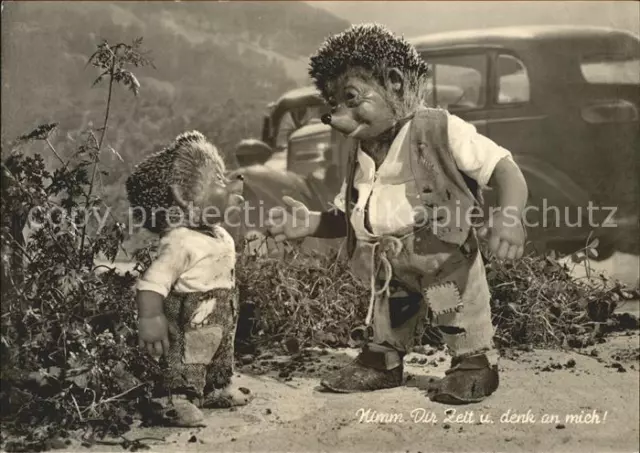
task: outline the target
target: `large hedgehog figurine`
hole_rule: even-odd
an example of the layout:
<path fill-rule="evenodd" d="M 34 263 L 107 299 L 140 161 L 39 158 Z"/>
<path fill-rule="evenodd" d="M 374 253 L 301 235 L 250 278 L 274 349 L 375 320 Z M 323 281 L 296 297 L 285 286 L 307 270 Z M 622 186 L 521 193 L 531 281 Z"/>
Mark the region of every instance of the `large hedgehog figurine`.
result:
<path fill-rule="evenodd" d="M 523 255 L 525 234 L 521 218 L 527 201 L 527 185 L 510 152 L 481 134 L 472 125 L 445 110 L 425 105 L 432 82 L 429 65 L 409 42 L 379 24 L 359 24 L 326 39 L 310 59 L 309 75 L 331 108 L 321 121 L 356 142 L 348 151 L 346 177 L 330 211 L 309 213 L 306 225 L 296 225 L 296 218 L 283 211 L 273 216 L 269 231 L 275 238 L 346 237 L 346 251 L 354 274 L 370 287 L 370 303 L 364 326 L 353 335 L 365 333 L 359 359 L 325 377 L 320 383 L 326 390 L 343 393 L 363 392 L 403 386 L 404 357 L 413 347 L 414 338 L 426 321 L 439 329 L 451 355 L 451 366 L 443 379 L 427 389 L 431 400 L 445 404 L 479 403 L 499 388 L 498 355 L 493 340 L 490 293 L 478 240 L 487 239 L 489 251 L 498 259 L 516 259 Z M 477 229 L 473 220 L 481 209 L 480 189 L 486 187 L 493 189 L 499 204 L 484 225 Z M 287 204 L 300 210 L 301 201 L 283 199 Z"/>

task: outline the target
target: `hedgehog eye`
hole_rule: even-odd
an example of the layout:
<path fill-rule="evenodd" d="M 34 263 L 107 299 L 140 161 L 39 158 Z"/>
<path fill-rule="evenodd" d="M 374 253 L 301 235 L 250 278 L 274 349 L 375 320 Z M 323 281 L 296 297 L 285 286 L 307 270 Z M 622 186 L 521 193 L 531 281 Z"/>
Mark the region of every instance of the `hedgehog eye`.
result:
<path fill-rule="evenodd" d="M 355 107 L 360 104 L 360 99 L 359 94 L 356 90 L 352 89 L 347 89 L 345 93 L 345 103 L 347 107 L 351 108 Z"/>

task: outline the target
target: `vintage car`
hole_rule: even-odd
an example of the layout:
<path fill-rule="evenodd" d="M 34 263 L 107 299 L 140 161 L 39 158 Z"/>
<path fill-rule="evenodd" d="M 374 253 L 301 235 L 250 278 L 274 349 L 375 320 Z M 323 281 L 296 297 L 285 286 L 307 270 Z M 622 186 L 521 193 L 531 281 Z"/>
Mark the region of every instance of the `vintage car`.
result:
<path fill-rule="evenodd" d="M 264 118 L 261 139 L 244 139 L 236 146 L 235 153 L 236 162 L 240 168 L 236 169 L 231 176 L 242 174 L 245 180 L 245 197 L 247 201 L 247 210 L 241 232 L 251 243 L 250 249 L 277 250 L 272 240 L 267 244 L 264 225 L 270 208 L 282 205 L 282 197 L 288 195 L 303 202 L 311 209 L 325 209 L 340 188 L 328 183 L 332 178 L 325 178 L 327 164 L 331 159 L 329 152 L 331 145 L 339 141 L 339 137 L 332 133 L 329 127 L 321 123 L 320 117 L 329 110 L 314 87 L 303 87 L 289 91 L 276 101 L 268 105 Z M 317 241 L 310 238 L 304 244 L 316 250 L 335 246 L 336 241 Z"/>
<path fill-rule="evenodd" d="M 638 152 L 640 141 L 638 102 L 640 98 L 640 39 L 633 34 L 613 29 L 581 27 L 538 26 L 441 33 L 416 38 L 411 41 L 434 70 L 427 105 L 442 107 L 475 125 L 480 132 L 511 151 L 524 174 L 530 189 L 528 220 L 528 235 L 532 245 L 541 250 L 550 248 L 567 252 L 583 247 L 588 238 L 599 237 L 599 259 L 609 257 L 615 249 L 616 237 L 625 229 L 638 227 Z M 236 150 L 246 166 L 242 169 L 255 204 L 267 199 L 270 205 L 282 204 L 277 199 L 286 193 L 308 204 L 311 209 L 328 208 L 346 174 L 347 154 L 353 145 L 350 141 L 320 122 L 319 118 L 326 109 L 319 94 L 311 86 L 289 92 L 272 105 L 266 118 L 262 141 L 246 140 Z M 602 225 L 613 211 L 620 227 Z M 292 127 L 282 134 L 283 119 L 288 116 Z M 489 190 L 484 196 L 489 205 L 496 201 Z"/>

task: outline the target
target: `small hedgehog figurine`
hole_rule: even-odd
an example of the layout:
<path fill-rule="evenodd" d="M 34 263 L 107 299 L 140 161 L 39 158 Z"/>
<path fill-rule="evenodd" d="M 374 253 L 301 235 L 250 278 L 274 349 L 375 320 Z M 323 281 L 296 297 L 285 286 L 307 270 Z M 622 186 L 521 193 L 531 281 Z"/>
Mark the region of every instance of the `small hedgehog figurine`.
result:
<path fill-rule="evenodd" d="M 170 396 L 157 401 L 150 416 L 154 423 L 177 426 L 193 426 L 202 424 L 203 417 L 200 408 L 229 407 L 248 403 L 252 395 L 246 388 L 236 389 L 231 386 L 234 355 L 233 345 L 238 316 L 238 299 L 234 273 L 236 261 L 234 240 L 222 225 L 230 211 L 238 212 L 244 201 L 242 197 L 243 179 L 228 181 L 225 176 L 225 165 L 218 151 L 201 133 L 194 131 L 179 135 L 171 145 L 143 161 L 125 183 L 134 218 L 148 230 L 161 236 L 158 255 L 138 282 L 136 296 L 139 313 L 139 344 L 154 356 L 165 356 L 168 367 L 165 390 Z"/>

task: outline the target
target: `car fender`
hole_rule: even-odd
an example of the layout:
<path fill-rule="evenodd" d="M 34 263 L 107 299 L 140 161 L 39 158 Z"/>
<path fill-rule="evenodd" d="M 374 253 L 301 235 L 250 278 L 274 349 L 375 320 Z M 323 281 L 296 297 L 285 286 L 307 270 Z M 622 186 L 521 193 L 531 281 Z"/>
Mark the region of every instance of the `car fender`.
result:
<path fill-rule="evenodd" d="M 577 184 L 570 176 L 553 166 L 539 159 L 529 156 L 520 156 L 516 155 L 512 157 L 520 168 L 527 182 L 531 199 L 546 199 L 555 203 L 559 206 L 584 207 L 588 206 L 591 198 L 588 192 Z"/>
<path fill-rule="evenodd" d="M 260 214 L 265 218 L 267 214 L 266 210 L 278 206 L 285 206 L 282 200 L 283 196 L 289 196 L 303 203 L 311 210 L 319 209 L 318 201 L 310 189 L 303 177 L 292 172 L 275 170 L 264 165 L 255 165 L 235 170 L 229 175 L 230 179 L 242 174 L 245 184 L 245 199 L 251 212 L 251 217 Z"/>
<path fill-rule="evenodd" d="M 282 197 L 289 196 L 303 203 L 311 210 L 322 210 L 323 204 L 320 194 L 315 193 L 310 187 L 305 178 L 293 172 L 277 170 L 264 165 L 255 165 L 234 170 L 228 177 L 233 178 L 241 174 L 245 182 L 244 195 L 246 202 L 246 207 L 243 224 L 237 234 L 249 241 L 246 245 L 247 249 L 250 253 L 270 254 L 282 254 L 283 248 L 267 237 L 265 223 L 269 216 L 268 211 L 275 207 L 285 207 Z M 306 238 L 301 244 L 304 248 L 322 252 L 338 249 L 340 245 L 339 241 L 334 241 L 312 238 Z"/>
<path fill-rule="evenodd" d="M 519 167 L 525 178 L 528 187 L 529 195 L 525 213 L 529 238 L 533 240 L 555 241 L 562 240 L 586 240 L 590 232 L 596 229 L 593 225 L 598 221 L 597 210 L 593 215 L 594 222 L 589 222 L 589 215 L 588 208 L 592 199 L 587 191 L 581 187 L 565 173 L 549 164 L 531 156 L 523 155 L 514 155 L 513 159 Z M 495 206 L 497 201 L 495 191 L 487 191 L 485 195 L 485 201 L 488 206 Z"/>

